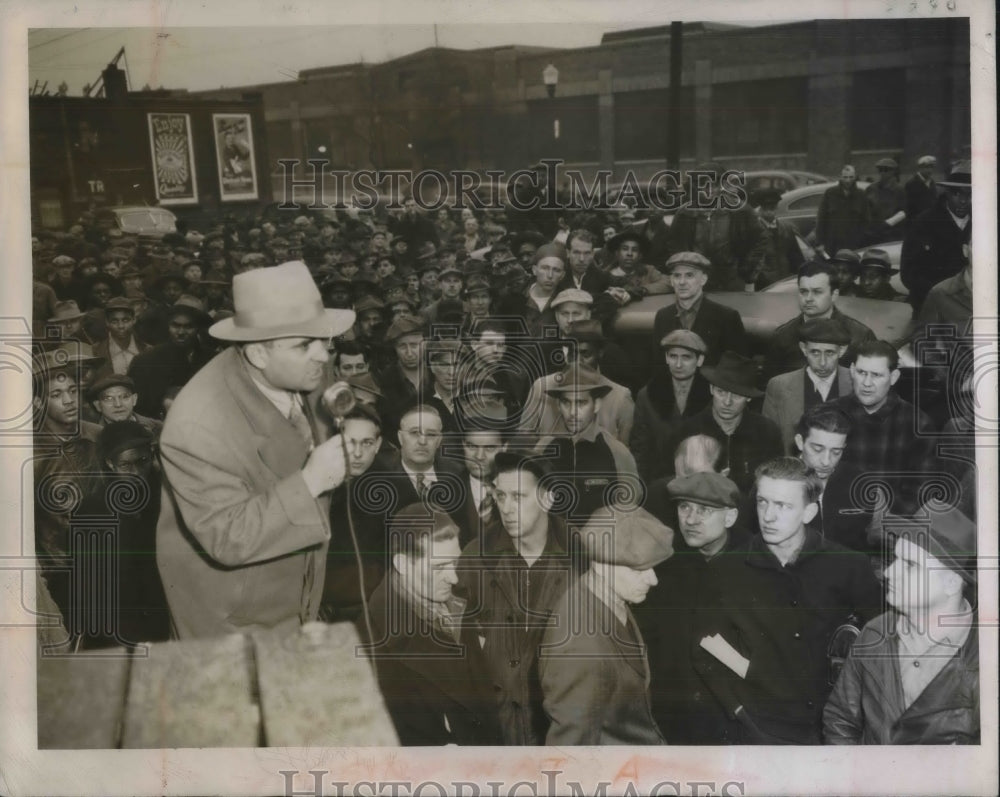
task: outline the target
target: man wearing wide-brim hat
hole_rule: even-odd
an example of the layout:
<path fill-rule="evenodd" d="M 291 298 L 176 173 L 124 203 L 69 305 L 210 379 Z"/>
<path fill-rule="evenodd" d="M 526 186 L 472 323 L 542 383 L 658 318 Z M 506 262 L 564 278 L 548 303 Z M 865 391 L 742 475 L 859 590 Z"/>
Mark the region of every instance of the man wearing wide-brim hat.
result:
<path fill-rule="evenodd" d="M 638 480 L 638 472 L 634 458 L 626 446 L 600 425 L 599 415 L 602 401 L 613 389 L 612 383 L 600 374 L 577 363 L 571 363 L 553 375 L 545 393 L 556 401 L 564 432 L 541 438 L 535 449 L 550 458 L 554 471 L 565 475 L 572 485 L 574 508 L 570 508 L 570 515 L 588 516 L 600 507 L 607 505 L 618 484 L 624 484 L 626 490 L 634 489 Z"/>
<path fill-rule="evenodd" d="M 873 248 L 865 251 L 862 255 L 860 261 L 860 276 L 857 288 L 857 295 L 862 298 L 875 299 L 886 301 L 905 301 L 906 297 L 895 290 L 890 283 L 890 277 L 899 271 L 893 267 L 888 253 L 884 249 Z"/>
<path fill-rule="evenodd" d="M 701 367 L 701 373 L 711 385 L 712 401 L 707 407 L 680 425 L 668 445 L 668 450 L 675 450 L 681 441 L 693 435 L 704 434 L 719 440 L 723 450 L 720 467 L 746 493 L 752 486 L 756 467 L 763 461 L 782 454 L 784 449 L 779 429 L 774 422 L 748 409 L 749 402 L 764 395 L 756 386 L 758 376 L 755 361 L 727 350 L 722 356 L 718 365 Z"/>
<path fill-rule="evenodd" d="M 914 517 L 886 517 L 884 530 L 894 541 L 895 560 L 886 571 L 888 611 L 867 624 L 854 644 L 825 708 L 823 718 L 824 741 L 829 744 L 895 744 L 971 745 L 980 743 L 980 674 L 977 614 L 975 610 L 977 535 L 976 524 L 957 509 L 928 501 Z"/>
<path fill-rule="evenodd" d="M 673 556 L 673 531 L 644 510 L 623 511 L 617 509 L 596 511 L 578 532 L 589 555 L 589 568 L 572 581 L 551 609 L 551 619 L 543 637 L 538 666 L 542 695 L 542 707 L 549 721 L 545 745 L 660 745 L 666 743 L 652 716 L 649 688 L 650 675 L 645 644 L 630 607 L 643 602 L 650 588 L 658 582 L 652 568 Z"/>
<path fill-rule="evenodd" d="M 352 327 L 354 312 L 324 308 L 319 291 L 304 263 L 292 262 L 238 274 L 233 283 L 235 314 L 214 324 L 208 334 L 232 345 L 217 356 L 182 389 L 173 404 L 160 439 L 165 491 L 157 538 L 157 557 L 176 632 L 182 639 L 249 632 L 314 620 L 322 593 L 326 550 L 330 535 L 328 493 L 345 479 L 345 463 L 341 438 L 330 438 L 316 415 L 316 394 L 321 390 L 329 340 Z"/>
<path fill-rule="evenodd" d="M 936 284 L 961 272 L 967 261 L 962 246 L 971 243 L 972 230 L 971 203 L 971 164 L 966 161 L 955 165 L 944 180 L 938 183 L 944 190 L 934 207 L 918 216 L 909 227 L 903 241 L 900 262 L 902 283 L 909 289 L 909 301 L 917 315 L 930 289 Z"/>
<path fill-rule="evenodd" d="M 615 235 L 607 241 L 606 247 L 613 260 L 609 273 L 611 288 L 626 291 L 631 299 L 639 299 L 649 295 L 660 295 L 670 292 L 670 283 L 666 276 L 651 265 L 645 262 L 648 250 L 648 243 L 642 229 L 635 227 L 630 227 Z M 622 298 L 618 303 L 624 303 L 628 299 Z"/>
<path fill-rule="evenodd" d="M 840 296 L 856 296 L 856 280 L 860 272 L 860 255 L 852 249 L 839 249 L 829 260 L 829 264 L 834 268 L 837 287 Z"/>

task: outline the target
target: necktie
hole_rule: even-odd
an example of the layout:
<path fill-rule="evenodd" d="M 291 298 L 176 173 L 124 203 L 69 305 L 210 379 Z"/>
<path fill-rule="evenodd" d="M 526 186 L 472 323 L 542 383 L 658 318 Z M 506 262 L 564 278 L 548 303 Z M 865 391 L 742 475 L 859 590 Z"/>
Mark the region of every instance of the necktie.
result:
<path fill-rule="evenodd" d="M 495 504 L 493 496 L 493 492 L 494 485 L 490 482 L 484 482 L 485 491 L 478 508 L 481 519 L 485 519 L 489 517 Z"/>
<path fill-rule="evenodd" d="M 426 498 L 428 487 L 428 483 L 426 477 L 423 473 L 416 473 L 416 487 L 418 495 L 422 501 Z"/>
<path fill-rule="evenodd" d="M 310 450 L 312 449 L 315 442 L 311 425 L 299 401 L 293 400 L 290 412 L 288 418 Z"/>

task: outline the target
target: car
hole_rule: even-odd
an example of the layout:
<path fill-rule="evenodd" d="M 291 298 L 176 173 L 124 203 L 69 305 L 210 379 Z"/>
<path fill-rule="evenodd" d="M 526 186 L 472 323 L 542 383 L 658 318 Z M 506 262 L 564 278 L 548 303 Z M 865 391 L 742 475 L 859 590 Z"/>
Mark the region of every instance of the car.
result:
<path fill-rule="evenodd" d="M 898 271 L 891 276 L 890 284 L 897 292 L 905 296 L 909 293 L 908 288 L 902 283 L 899 272 L 902 244 L 901 239 L 872 245 L 854 250 L 861 258 L 868 249 L 881 249 L 888 254 L 891 266 Z M 774 292 L 796 292 L 797 286 L 795 277 L 788 277 L 764 288 L 763 291 Z M 797 242 L 804 257 L 807 261 L 819 257 L 814 246 L 797 234 Z"/>
<path fill-rule="evenodd" d="M 790 190 L 782 195 L 776 208 L 776 217 L 791 224 L 804 239 L 811 242 L 810 237 L 815 229 L 819 205 L 825 192 L 830 188 L 837 185 L 836 180 L 804 186 Z M 859 180 L 856 185 L 862 191 L 868 187 L 869 183 Z"/>
<path fill-rule="evenodd" d="M 797 170 L 757 170 L 744 172 L 744 184 L 751 198 L 755 192 L 765 189 L 777 189 L 783 193 L 795 189 L 810 186 L 830 183 L 832 179 L 828 176 L 812 172 Z"/>
<path fill-rule="evenodd" d="M 165 234 L 177 231 L 177 217 L 170 211 L 161 207 L 136 205 L 138 206 L 122 206 L 103 208 L 95 211 L 95 221 L 98 226 L 105 229 L 117 229 L 125 234 L 138 236 L 142 238 L 155 239 L 162 238 Z"/>

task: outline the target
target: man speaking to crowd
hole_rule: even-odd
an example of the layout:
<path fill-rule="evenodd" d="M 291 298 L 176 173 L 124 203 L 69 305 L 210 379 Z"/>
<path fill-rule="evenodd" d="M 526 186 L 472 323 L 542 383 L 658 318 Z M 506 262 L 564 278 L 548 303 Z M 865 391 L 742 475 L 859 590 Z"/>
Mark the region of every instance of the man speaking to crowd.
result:
<path fill-rule="evenodd" d="M 346 331 L 354 324 L 354 311 L 326 309 L 305 263 L 293 262 L 239 274 L 233 284 L 235 315 L 210 327 L 211 336 L 234 344 L 213 359 L 181 391 L 171 409 L 160 440 L 165 490 L 157 532 L 157 561 L 167 595 L 176 634 L 182 639 L 242 633 L 315 619 L 322 593 L 326 552 L 330 536 L 328 493 L 346 477 L 341 437 L 324 440 L 304 395 L 320 387 L 329 339 Z"/>

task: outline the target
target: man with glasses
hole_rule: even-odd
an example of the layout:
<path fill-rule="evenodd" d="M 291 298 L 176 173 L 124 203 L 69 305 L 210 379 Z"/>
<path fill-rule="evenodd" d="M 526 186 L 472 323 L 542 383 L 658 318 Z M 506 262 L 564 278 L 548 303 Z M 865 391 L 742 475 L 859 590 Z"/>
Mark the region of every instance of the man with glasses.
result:
<path fill-rule="evenodd" d="M 105 426 L 111 423 L 123 421 L 132 421 L 138 423 L 156 438 L 164 426 L 160 421 L 137 414 L 134 410 L 138 399 L 133 380 L 125 375 L 114 375 L 98 379 L 87 392 L 90 400 L 98 416 L 100 425 Z"/>
<path fill-rule="evenodd" d="M 914 309 L 914 315 L 918 314 L 932 286 L 961 272 L 967 259 L 963 252 L 963 246 L 970 244 L 972 232 L 971 205 L 971 164 L 963 161 L 953 168 L 946 179 L 938 183 L 945 191 L 934 206 L 914 219 L 903 241 L 900 264 L 903 284 L 909 289 L 909 300 Z"/>
<path fill-rule="evenodd" d="M 313 419 L 307 394 L 322 387 L 328 340 L 347 331 L 355 321 L 353 311 L 323 309 L 321 296 L 305 263 L 293 262 L 252 270 L 234 277 L 235 316 L 214 323 L 208 334 L 234 344 L 217 356 L 187 383 L 173 403 L 160 442 L 165 495 L 157 529 L 157 562 L 167 592 L 175 633 L 181 638 L 212 637 L 294 625 L 316 619 L 323 587 L 326 552 L 331 533 L 328 494 L 344 480 L 347 466 L 340 436 L 327 439 Z"/>

